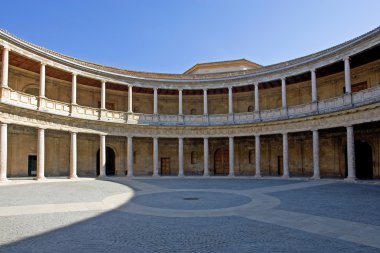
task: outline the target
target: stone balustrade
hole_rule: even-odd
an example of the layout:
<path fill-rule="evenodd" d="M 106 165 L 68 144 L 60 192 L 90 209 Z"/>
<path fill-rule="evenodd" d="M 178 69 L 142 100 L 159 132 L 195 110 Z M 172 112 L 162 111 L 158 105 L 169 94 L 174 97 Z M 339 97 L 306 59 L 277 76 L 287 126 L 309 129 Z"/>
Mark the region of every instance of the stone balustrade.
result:
<path fill-rule="evenodd" d="M 1 102 L 7 104 L 17 107 L 40 111 L 53 114 L 93 120 L 97 120 L 110 122 L 143 125 L 186 126 L 202 126 L 213 125 L 211 126 L 225 125 L 248 124 L 298 118 L 307 116 L 316 115 L 338 111 L 375 103 L 380 102 L 380 85 L 354 93 L 305 104 L 261 111 L 227 114 L 191 115 L 174 115 L 152 114 L 133 113 L 109 110 L 71 104 L 45 98 L 41 98 L 21 92 L 15 91 L 9 88 L 2 89 L 2 93 Z"/>

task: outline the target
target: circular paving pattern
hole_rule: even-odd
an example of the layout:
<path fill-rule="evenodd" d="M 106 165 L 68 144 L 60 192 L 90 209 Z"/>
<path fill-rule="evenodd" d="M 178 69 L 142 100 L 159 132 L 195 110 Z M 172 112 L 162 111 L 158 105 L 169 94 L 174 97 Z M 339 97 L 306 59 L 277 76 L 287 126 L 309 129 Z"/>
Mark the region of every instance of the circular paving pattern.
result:
<path fill-rule="evenodd" d="M 248 203 L 252 200 L 248 197 L 231 193 L 214 192 L 200 191 L 179 191 L 175 192 L 166 192 L 147 194 L 141 195 L 134 198 L 133 202 L 140 205 L 150 207 L 166 209 L 185 210 L 199 210 L 216 209 L 233 207 L 243 205 Z"/>

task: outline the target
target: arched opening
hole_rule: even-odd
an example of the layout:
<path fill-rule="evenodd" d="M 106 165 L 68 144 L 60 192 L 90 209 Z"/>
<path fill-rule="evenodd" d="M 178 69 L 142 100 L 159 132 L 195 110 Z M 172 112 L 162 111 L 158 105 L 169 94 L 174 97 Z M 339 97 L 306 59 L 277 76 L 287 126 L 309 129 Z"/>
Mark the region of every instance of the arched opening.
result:
<path fill-rule="evenodd" d="M 372 152 L 372 148 L 367 142 L 363 141 L 355 141 L 355 162 L 356 174 L 356 178 L 361 179 L 373 179 L 373 163 Z M 345 176 L 347 177 L 348 172 L 347 169 L 347 153 L 345 153 L 346 157 L 346 161 Z"/>
<path fill-rule="evenodd" d="M 115 175 L 115 153 L 113 149 L 109 147 L 106 147 L 106 176 Z M 96 172 L 98 176 L 100 173 L 100 150 L 98 150 L 97 153 L 97 163 Z"/>
<path fill-rule="evenodd" d="M 228 175 L 229 171 L 229 150 L 220 148 L 221 149 L 217 149 L 214 154 L 214 174 L 217 175 Z"/>

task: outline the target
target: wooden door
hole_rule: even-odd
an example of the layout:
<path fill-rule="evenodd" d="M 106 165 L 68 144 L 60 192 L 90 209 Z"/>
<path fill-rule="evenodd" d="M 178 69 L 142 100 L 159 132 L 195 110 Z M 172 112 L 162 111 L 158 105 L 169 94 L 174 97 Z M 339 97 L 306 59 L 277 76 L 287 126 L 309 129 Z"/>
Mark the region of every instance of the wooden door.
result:
<path fill-rule="evenodd" d="M 218 149 L 215 151 L 214 158 L 214 174 L 217 175 L 228 175 L 229 171 L 229 153 L 228 149 Z"/>
<path fill-rule="evenodd" d="M 169 175 L 171 174 L 170 165 L 170 158 L 161 158 L 161 175 Z"/>

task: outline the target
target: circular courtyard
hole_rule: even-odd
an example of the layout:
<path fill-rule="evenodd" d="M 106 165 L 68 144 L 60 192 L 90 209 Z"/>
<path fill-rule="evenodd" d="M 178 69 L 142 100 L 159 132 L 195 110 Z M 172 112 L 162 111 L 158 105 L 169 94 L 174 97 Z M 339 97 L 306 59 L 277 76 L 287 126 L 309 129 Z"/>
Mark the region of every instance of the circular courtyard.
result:
<path fill-rule="evenodd" d="M 44 181 L 20 180 L 11 180 L 0 185 L 0 252 L 191 252 L 380 252 L 380 185 L 377 181 L 367 182 L 348 182 L 332 180 L 305 180 L 299 179 L 285 180 L 273 178 L 265 179 L 236 178 L 232 179 L 214 178 L 203 179 L 193 178 L 179 179 L 170 177 L 157 179 L 147 178 L 129 179 L 118 177 L 111 177 L 104 180 L 82 179 L 75 180 L 61 179 L 53 179 Z"/>

